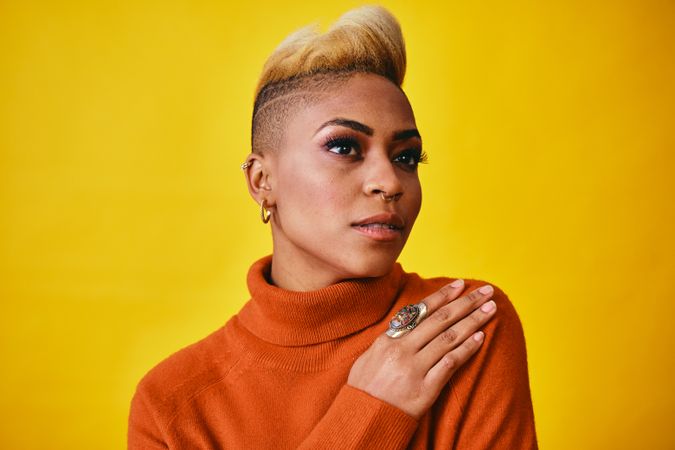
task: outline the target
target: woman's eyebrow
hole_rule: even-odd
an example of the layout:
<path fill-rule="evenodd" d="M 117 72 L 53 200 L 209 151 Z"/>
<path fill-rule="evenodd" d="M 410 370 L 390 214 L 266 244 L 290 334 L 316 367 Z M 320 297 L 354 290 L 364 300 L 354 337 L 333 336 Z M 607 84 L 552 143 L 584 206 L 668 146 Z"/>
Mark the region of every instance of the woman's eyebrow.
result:
<path fill-rule="evenodd" d="M 373 129 L 359 122 L 353 120 L 342 118 L 334 118 L 324 123 L 318 128 L 314 134 L 316 135 L 319 131 L 327 126 L 334 125 L 342 126 L 350 128 L 365 134 L 369 136 L 373 135 L 374 131 Z"/>
<path fill-rule="evenodd" d="M 393 139 L 394 141 L 403 140 L 413 137 L 418 137 L 421 141 L 421 137 L 419 131 L 416 129 L 409 129 L 405 130 L 394 133 Z"/>
<path fill-rule="evenodd" d="M 343 126 L 365 134 L 371 137 L 374 133 L 374 129 L 357 121 L 344 118 L 335 118 L 325 122 L 315 131 L 314 136 L 322 129 L 328 126 L 334 125 L 337 126 Z M 392 139 L 395 141 L 404 140 L 413 137 L 421 138 L 419 131 L 415 128 L 395 132 Z"/>

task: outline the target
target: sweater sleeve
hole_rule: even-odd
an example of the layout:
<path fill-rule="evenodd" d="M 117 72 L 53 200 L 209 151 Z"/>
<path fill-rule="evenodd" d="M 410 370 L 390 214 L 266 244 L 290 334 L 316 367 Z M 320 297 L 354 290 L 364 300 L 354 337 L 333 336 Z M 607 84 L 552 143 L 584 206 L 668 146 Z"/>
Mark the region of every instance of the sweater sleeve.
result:
<path fill-rule="evenodd" d="M 345 384 L 341 389 L 326 413 L 298 448 L 302 450 L 315 449 L 389 449 L 393 450 L 406 448 L 414 433 L 418 424 L 417 420 L 395 407 L 361 390 Z"/>
<path fill-rule="evenodd" d="M 164 442 L 159 428 L 152 412 L 148 407 L 144 397 L 144 394 L 139 388 L 132 399 L 128 424 L 127 444 L 129 450 L 142 449 L 168 449 L 168 445 Z"/>
<path fill-rule="evenodd" d="M 454 448 L 465 450 L 534 450 L 538 448 L 536 437 L 532 402 L 529 384 L 526 348 L 522 325 L 514 307 L 504 292 L 495 287 L 494 299 L 497 305 L 496 315 L 485 327 L 486 335 L 483 345 L 471 362 L 461 368 L 465 373 L 460 376 L 459 371 L 454 375 L 458 377 L 456 383 L 451 379 L 453 396 L 457 399 L 462 411 L 461 419 L 457 426 L 457 436 Z"/>

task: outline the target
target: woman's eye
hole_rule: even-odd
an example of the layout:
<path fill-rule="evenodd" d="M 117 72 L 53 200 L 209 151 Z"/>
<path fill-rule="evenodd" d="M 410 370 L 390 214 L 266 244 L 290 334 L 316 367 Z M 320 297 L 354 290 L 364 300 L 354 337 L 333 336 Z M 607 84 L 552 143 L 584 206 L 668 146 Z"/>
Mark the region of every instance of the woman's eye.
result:
<path fill-rule="evenodd" d="M 424 154 L 421 150 L 415 149 L 407 150 L 399 154 L 394 160 L 395 162 L 399 162 L 406 166 L 416 167 L 419 163 L 427 161 Z"/>
<path fill-rule="evenodd" d="M 352 156 L 358 154 L 358 143 L 352 139 L 341 138 L 339 139 L 334 139 L 330 140 L 325 144 L 325 148 L 329 151 L 341 155 L 348 156 Z"/>

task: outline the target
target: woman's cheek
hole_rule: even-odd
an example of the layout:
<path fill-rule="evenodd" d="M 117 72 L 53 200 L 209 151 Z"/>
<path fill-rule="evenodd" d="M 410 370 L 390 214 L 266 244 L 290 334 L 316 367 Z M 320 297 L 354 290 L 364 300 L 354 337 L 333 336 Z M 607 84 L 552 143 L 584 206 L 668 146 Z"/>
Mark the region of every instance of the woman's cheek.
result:
<path fill-rule="evenodd" d="M 334 214 L 334 209 L 332 203 L 334 194 L 322 183 L 317 181 L 315 177 L 301 176 L 289 177 L 293 182 L 284 187 L 283 206 L 290 217 L 286 217 L 286 224 L 294 230 L 287 229 L 288 232 L 305 234 L 311 231 L 311 236 L 316 236 L 321 234 L 321 230 L 327 226 L 327 222 Z M 305 239 L 310 236 L 306 234 Z"/>
<path fill-rule="evenodd" d="M 306 207 L 311 205 L 314 210 L 321 215 L 328 216 L 334 216 L 339 213 L 347 199 L 346 198 L 346 193 L 349 187 L 345 185 L 345 180 L 341 177 L 330 174 L 326 168 L 316 168 L 304 176 L 295 183 L 293 188 L 296 190 L 300 197 L 299 201 Z"/>

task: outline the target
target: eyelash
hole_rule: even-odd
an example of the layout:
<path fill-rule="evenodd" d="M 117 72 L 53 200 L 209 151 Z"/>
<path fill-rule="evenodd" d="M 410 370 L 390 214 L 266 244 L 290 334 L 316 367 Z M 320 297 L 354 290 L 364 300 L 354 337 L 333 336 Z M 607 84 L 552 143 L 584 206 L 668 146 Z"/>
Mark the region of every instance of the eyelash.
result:
<path fill-rule="evenodd" d="M 331 151 L 332 148 L 340 146 L 353 149 L 360 153 L 358 141 L 352 137 L 336 136 L 329 136 L 326 140 L 323 146 L 327 151 Z M 413 157 L 414 164 L 403 164 L 404 166 L 415 167 L 419 164 L 428 163 L 428 155 L 422 150 L 418 148 L 410 148 L 412 149 L 407 149 L 399 153 L 396 158 L 403 156 Z M 330 152 L 342 156 L 355 156 L 343 153 Z"/>

